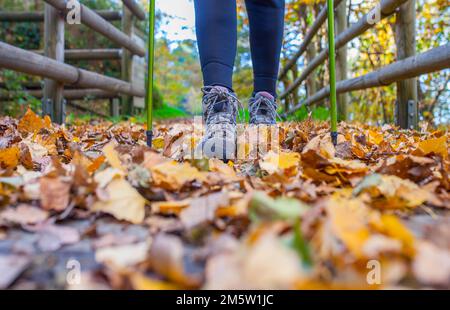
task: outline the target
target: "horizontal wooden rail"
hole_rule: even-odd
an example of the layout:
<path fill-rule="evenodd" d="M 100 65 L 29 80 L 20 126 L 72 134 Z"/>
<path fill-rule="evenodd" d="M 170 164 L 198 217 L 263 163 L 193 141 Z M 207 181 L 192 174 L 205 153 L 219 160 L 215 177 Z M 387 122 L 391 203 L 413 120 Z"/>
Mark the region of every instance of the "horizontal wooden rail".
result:
<path fill-rule="evenodd" d="M 370 13 L 365 15 L 357 22 L 337 36 L 335 45 L 337 49 L 343 46 L 375 25 L 371 20 Z M 284 99 L 306 80 L 309 75 L 320 65 L 325 62 L 328 56 L 328 49 L 324 49 L 320 54 L 313 59 L 311 61 L 297 79 L 279 96 L 280 100 Z M 409 0 L 382 0 L 380 4 L 381 14 L 382 19 L 392 15 L 399 6 L 408 1 Z"/>
<path fill-rule="evenodd" d="M 305 53 L 308 47 L 312 40 L 326 20 L 327 18 L 327 5 L 325 5 L 320 12 L 317 17 L 313 24 L 307 32 L 300 46 L 298 51 L 296 53 L 291 59 L 287 61 L 286 65 L 281 69 L 278 79 L 281 80 L 288 72 L 297 62 L 300 57 Z M 341 0 L 335 0 L 334 3 L 335 8 L 343 1 Z"/>
<path fill-rule="evenodd" d="M 18 12 L 0 11 L 0 22 L 44 22 L 44 12 Z M 108 21 L 120 21 L 122 17 L 122 13 L 118 11 L 98 10 L 96 13 L 103 18 Z"/>
<path fill-rule="evenodd" d="M 119 95 L 112 92 L 107 91 L 99 89 L 64 89 L 63 95 L 66 100 L 103 99 L 119 98 Z M 4 100 L 4 101 L 13 99 L 17 96 L 17 92 L 10 92 L 6 90 L 4 94 L 0 88 L 0 100 Z M 44 95 L 42 90 L 25 90 L 26 93 L 34 97 L 41 99 Z"/>
<path fill-rule="evenodd" d="M 122 49 L 70 49 L 65 51 L 65 60 L 117 60 L 121 59 L 122 53 Z M 44 56 L 44 52 L 41 50 L 35 50 L 34 52 Z"/>
<path fill-rule="evenodd" d="M 145 20 L 146 16 L 146 14 L 145 12 L 139 4 L 134 0 L 122 0 L 123 3 L 134 15 L 135 16 L 142 21 Z"/>
<path fill-rule="evenodd" d="M 96 88 L 118 93 L 126 94 L 139 97 L 145 97 L 145 90 L 140 88 L 134 88 L 131 84 L 118 79 L 112 78 L 89 71 L 77 68 L 73 66 L 56 61 L 33 52 L 27 51 L 2 42 L 0 42 L 0 67 L 2 67 L 24 73 L 43 77 L 55 80 L 63 83 L 82 88 Z"/>
<path fill-rule="evenodd" d="M 337 93 L 344 93 L 352 91 L 389 85 L 395 82 L 415 77 L 432 72 L 439 71 L 445 69 L 450 68 L 450 42 L 448 44 L 435 48 L 421 54 L 395 62 L 380 69 L 359 77 L 338 82 L 337 85 Z M 297 105 L 283 115 L 285 117 L 301 108 L 303 106 L 311 105 L 321 101 L 329 96 L 329 86 L 324 88 Z"/>
<path fill-rule="evenodd" d="M 131 38 L 108 22 L 86 6 L 81 3 L 81 22 L 85 25 L 103 35 L 115 43 L 125 48 L 134 54 L 143 57 L 145 56 L 145 49 L 139 45 Z M 67 13 L 66 2 L 65 0 L 43 0 L 60 11 Z"/>

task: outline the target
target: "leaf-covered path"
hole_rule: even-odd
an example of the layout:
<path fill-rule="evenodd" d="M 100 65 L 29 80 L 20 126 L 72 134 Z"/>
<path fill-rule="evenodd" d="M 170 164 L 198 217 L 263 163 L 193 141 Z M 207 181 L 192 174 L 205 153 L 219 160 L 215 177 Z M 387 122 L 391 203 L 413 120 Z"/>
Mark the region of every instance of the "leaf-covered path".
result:
<path fill-rule="evenodd" d="M 322 288 L 450 288 L 450 229 L 449 132 L 401 131 L 389 125 L 381 128 L 341 124 L 338 147 L 331 145 L 327 124 L 310 121 L 279 124 L 279 146 L 251 160 L 239 160 L 226 164 L 217 160 L 188 159 L 188 150 L 199 141 L 201 133 L 188 121 L 164 122 L 155 127 L 154 151 L 145 146 L 143 126 L 137 124 L 96 122 L 57 126 L 29 111 L 21 120 L 0 118 L 0 288 L 76 288 L 151 289 L 196 288 L 218 289 L 235 288 L 309 289 Z M 252 153 L 253 140 L 241 144 L 245 155 Z"/>

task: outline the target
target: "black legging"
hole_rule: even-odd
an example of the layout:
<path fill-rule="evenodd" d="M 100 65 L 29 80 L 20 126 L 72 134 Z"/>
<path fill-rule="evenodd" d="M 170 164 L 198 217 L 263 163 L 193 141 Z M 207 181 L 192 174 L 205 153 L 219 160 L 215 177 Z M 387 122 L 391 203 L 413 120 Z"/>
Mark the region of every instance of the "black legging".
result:
<path fill-rule="evenodd" d="M 233 70 L 237 49 L 237 17 L 236 0 L 194 0 L 195 4 L 197 38 L 204 81 L 205 86 L 221 85 L 232 89 L 232 80 Z M 283 37 L 285 0 L 245 0 L 246 6 L 249 18 L 250 30 L 250 39 L 254 77 L 254 92 L 266 91 L 276 96 L 276 83 L 279 66 L 280 54 Z"/>

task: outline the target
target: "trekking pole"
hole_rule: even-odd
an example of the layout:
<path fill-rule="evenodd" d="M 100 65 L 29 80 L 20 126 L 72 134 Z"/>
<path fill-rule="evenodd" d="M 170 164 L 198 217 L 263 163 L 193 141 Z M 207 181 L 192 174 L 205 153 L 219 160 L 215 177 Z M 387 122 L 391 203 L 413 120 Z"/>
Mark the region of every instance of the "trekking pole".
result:
<path fill-rule="evenodd" d="M 148 47 L 147 72 L 147 76 L 146 95 L 145 102 L 147 114 L 147 129 L 146 134 L 147 140 L 147 144 L 150 148 L 152 146 L 153 132 L 153 99 L 154 59 L 154 46 L 155 38 L 154 40 L 155 32 L 155 0 L 149 0 L 149 15 L 148 19 L 149 23 L 148 38 L 147 37 Z"/>
<path fill-rule="evenodd" d="M 329 54 L 329 65 L 330 87 L 330 98 L 331 130 L 331 135 L 332 141 L 335 146 L 337 145 L 337 139 L 338 135 L 337 130 L 337 99 L 336 86 L 335 55 L 336 53 L 335 49 L 334 24 L 334 0 L 327 0 L 328 12 L 328 32 Z"/>

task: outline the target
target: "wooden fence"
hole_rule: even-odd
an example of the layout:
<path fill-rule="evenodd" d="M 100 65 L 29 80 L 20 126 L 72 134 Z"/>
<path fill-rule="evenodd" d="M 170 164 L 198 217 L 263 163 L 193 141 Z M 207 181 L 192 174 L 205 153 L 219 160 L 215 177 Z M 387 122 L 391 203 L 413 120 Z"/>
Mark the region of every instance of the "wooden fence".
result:
<path fill-rule="evenodd" d="M 34 85 L 23 85 L 30 86 L 27 93 L 38 98 L 42 98 L 42 109 L 44 114 L 49 115 L 55 122 L 63 123 L 65 118 L 65 108 L 66 104 L 79 109 L 99 114 L 95 109 L 87 109 L 70 101 L 77 100 L 102 99 L 110 99 L 112 115 L 119 115 L 118 97 L 122 99 L 121 113 L 128 114 L 132 113 L 133 98 L 145 96 L 145 90 L 142 86 L 131 83 L 131 72 L 133 56 L 140 57 L 146 57 L 145 47 L 139 44 L 133 38 L 135 20 L 145 20 L 146 12 L 133 0 L 123 0 L 123 7 L 122 12 L 114 11 L 95 11 L 82 4 L 80 6 L 81 23 L 110 40 L 121 48 L 113 49 L 94 48 L 88 49 L 73 49 L 65 50 L 64 45 L 65 41 L 64 32 L 66 21 L 66 17 L 70 10 L 66 6 L 66 0 L 45 0 L 45 12 L 0 12 L 0 21 L 17 22 L 44 22 L 44 51 L 27 51 L 13 46 L 4 42 L 0 42 L 0 67 L 44 78 L 43 91 Z M 117 79 L 76 67 L 65 63 L 66 60 L 121 60 L 121 79 Z M 14 93 L 0 94 L 0 101 L 8 101 L 14 97 Z M 121 29 L 116 28 L 111 21 L 121 21 Z"/>
<path fill-rule="evenodd" d="M 416 77 L 428 73 L 450 68 L 450 44 L 437 47 L 419 55 L 415 55 L 416 45 L 415 12 L 416 0 L 381 0 L 378 7 L 380 20 L 393 14 L 397 15 L 396 29 L 397 61 L 381 69 L 353 79 L 346 79 L 345 73 L 338 77 L 337 91 L 340 95 L 351 91 L 384 86 L 397 82 L 396 124 L 404 128 L 416 128 L 418 123 L 418 101 Z M 284 84 L 284 90 L 279 98 L 285 101 L 285 109 L 283 116 L 287 116 L 304 106 L 315 104 L 324 100 L 329 96 L 329 86 L 314 92 L 309 89 L 305 100 L 291 104 L 290 100 L 296 92 L 300 85 L 308 79 L 314 71 L 328 59 L 328 49 L 324 49 L 316 56 L 308 60 L 308 64 L 291 83 L 287 77 L 289 73 L 298 70 L 297 61 L 309 48 L 314 37 L 327 18 L 327 7 L 325 6 L 318 15 L 315 21 L 307 32 L 298 50 L 280 71 L 279 80 Z M 338 72 L 346 71 L 347 62 L 346 53 L 346 44 L 369 29 L 375 26 L 374 19 L 375 10 L 365 15 L 355 23 L 346 27 L 346 1 L 334 0 L 336 14 L 337 29 L 335 46 L 338 52 L 337 61 Z M 345 120 L 345 97 L 339 96 L 338 101 L 340 120 Z"/>

